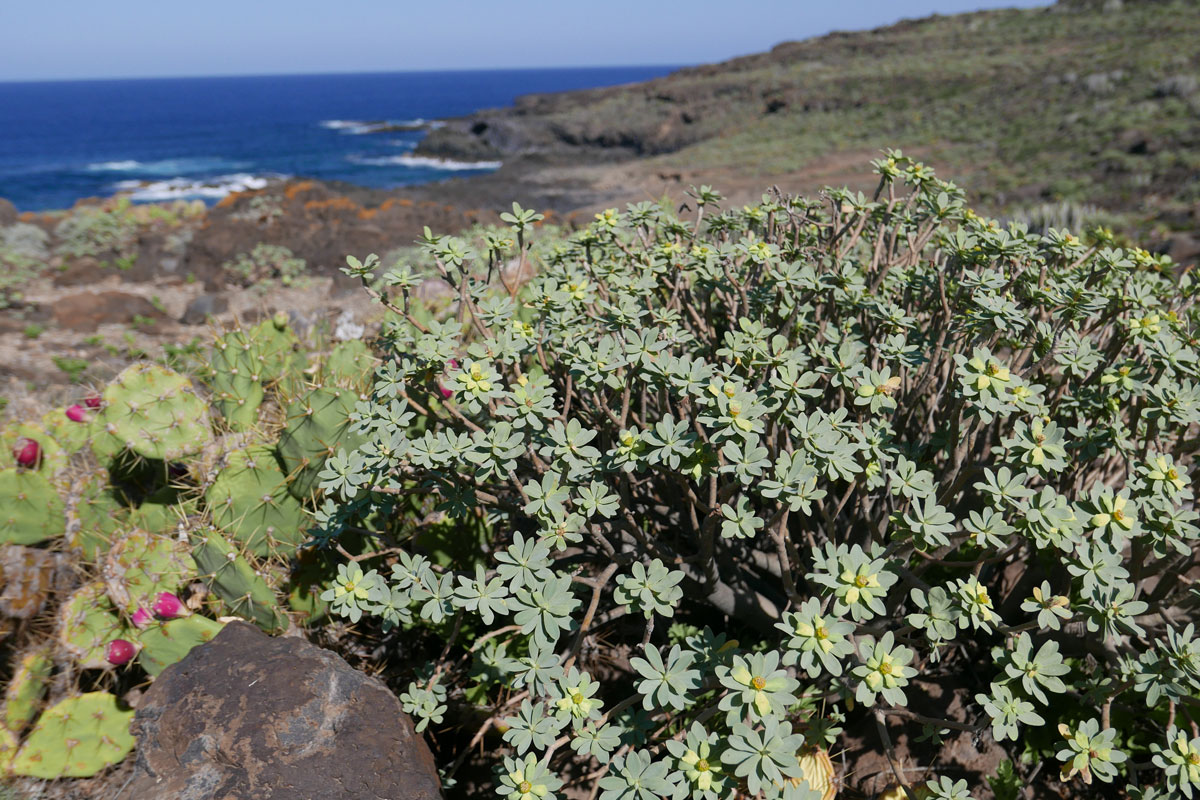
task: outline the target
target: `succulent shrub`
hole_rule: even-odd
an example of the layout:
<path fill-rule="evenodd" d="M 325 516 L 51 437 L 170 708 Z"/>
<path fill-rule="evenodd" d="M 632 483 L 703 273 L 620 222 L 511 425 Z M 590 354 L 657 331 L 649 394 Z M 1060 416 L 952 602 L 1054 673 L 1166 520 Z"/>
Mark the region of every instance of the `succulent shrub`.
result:
<path fill-rule="evenodd" d="M 497 731 L 498 794 L 549 796 L 562 780 L 582 783 L 601 798 L 823 796 L 830 774 L 811 753 L 836 745 L 843 725 L 859 728 L 890 752 L 893 735 L 925 733 L 937 742 L 954 731 L 996 739 L 1022 771 L 1022 747 L 1064 767 L 1056 780 L 1192 787 L 1194 742 L 1179 730 L 1198 713 L 1200 646 L 1193 625 L 1197 528 L 1190 474 L 1200 418 L 1194 281 L 1163 258 L 1051 227 L 1041 234 L 978 216 L 955 185 L 896 151 L 874 162 L 880 181 L 874 196 L 832 188 L 815 200 L 770 193 L 757 205 L 723 211 L 709 186 L 694 190 L 689 213 L 647 202 L 597 214 L 593 223 L 545 249 L 532 278 L 518 286 L 497 279 L 506 264 L 527 259 L 526 238 L 539 216 L 518 206 L 505 216 L 513 235 L 478 245 L 427 232 L 420 245 L 458 302 L 432 319 L 413 300 L 411 271 L 350 258 L 347 269 L 382 306 L 381 363 L 350 419 L 362 443 L 324 462 L 315 543 L 330 548 L 365 531 L 394 544 L 347 565 L 328 595 L 334 612 L 352 619 L 385 617 L 429 632 L 445 645 L 405 700 L 432 734 L 461 728 L 460 753 L 444 762 L 450 779 L 475 743 Z M 434 526 L 442 538 L 469 528 L 474 544 L 456 558 L 422 556 L 422 530 Z M 963 711 L 953 718 L 925 715 L 933 675 L 957 685 Z M 966 798 L 968 788 L 930 766 L 928 794 Z M 404 517 L 417 498 L 435 508 L 423 521 Z"/>
<path fill-rule="evenodd" d="M 244 286 L 255 286 L 270 281 L 277 281 L 284 286 L 290 286 L 298 278 L 304 275 L 307 267 L 306 260 L 296 257 L 288 247 L 259 242 L 250 252 L 240 253 L 236 258 L 223 265 L 223 269 L 231 273 L 234 280 Z"/>

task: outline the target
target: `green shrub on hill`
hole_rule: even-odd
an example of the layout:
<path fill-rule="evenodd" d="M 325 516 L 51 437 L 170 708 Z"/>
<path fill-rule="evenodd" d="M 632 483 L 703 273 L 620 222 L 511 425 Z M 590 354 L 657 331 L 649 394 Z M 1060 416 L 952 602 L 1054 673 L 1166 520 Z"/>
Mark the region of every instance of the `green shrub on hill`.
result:
<path fill-rule="evenodd" d="M 822 797 L 831 775 L 817 755 L 840 746 L 842 731 L 869 737 L 904 782 L 891 748 L 898 735 L 929 758 L 924 796 L 964 799 L 1004 776 L 974 775 L 974 786 L 935 765 L 938 743 L 960 736 L 995 740 L 1020 778 L 1136 786 L 1147 798 L 1200 787 L 1200 740 L 1191 738 L 1200 703 L 1200 642 L 1194 635 L 1197 521 L 1189 473 L 1198 438 L 1195 282 L 1160 258 L 1052 228 L 1039 235 L 978 217 L 955 186 L 897 152 L 875 162 L 881 183 L 874 198 L 837 190 L 818 200 L 768 195 L 760 205 L 722 212 L 711 189 L 694 190 L 694 217 L 646 203 L 607 212 L 557 246 L 521 290 L 490 280 L 489 267 L 508 255 L 428 233 L 422 244 L 459 300 L 453 316 L 426 322 L 415 317 L 405 275 L 350 258 L 348 267 L 386 307 L 383 364 L 354 417 L 363 445 L 330 456 L 318 478 L 325 493 L 316 539 L 331 546 L 351 530 L 389 536 L 403 505 L 427 496 L 443 519 L 485 527 L 478 549 L 461 558 L 431 561 L 409 546 L 347 564 L 325 596 L 336 615 L 432 629 L 443 647 L 402 698 L 421 726 L 438 738 L 448 779 L 482 738 L 502 730 L 494 755 L 500 796 L 553 798 L 564 780 L 602 798 Z M 507 218 L 519 242 L 538 216 L 515 207 Z"/>

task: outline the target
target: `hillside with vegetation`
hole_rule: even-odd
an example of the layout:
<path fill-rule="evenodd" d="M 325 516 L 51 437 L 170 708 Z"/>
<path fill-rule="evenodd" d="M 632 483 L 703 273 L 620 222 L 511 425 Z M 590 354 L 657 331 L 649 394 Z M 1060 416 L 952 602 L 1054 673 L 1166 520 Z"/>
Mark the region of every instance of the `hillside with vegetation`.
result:
<path fill-rule="evenodd" d="M 683 70 L 661 79 L 631 86 L 521 98 L 513 108 L 482 112 L 430 133 L 420 150 L 433 155 L 508 159 L 511 164 L 644 159 L 650 171 L 753 178 L 756 184 L 802 179 L 832 161 L 858 165 L 885 147 L 901 147 L 958 179 L 991 211 L 1018 211 L 1063 201 L 1107 212 L 1125 226 L 1194 232 L 1200 227 L 1200 5 L 1194 2 L 1128 2 L 1115 4 L 1063 3 L 1040 9 L 988 11 L 907 21 L 877 30 L 841 33 L 780 45 L 765 53 Z"/>

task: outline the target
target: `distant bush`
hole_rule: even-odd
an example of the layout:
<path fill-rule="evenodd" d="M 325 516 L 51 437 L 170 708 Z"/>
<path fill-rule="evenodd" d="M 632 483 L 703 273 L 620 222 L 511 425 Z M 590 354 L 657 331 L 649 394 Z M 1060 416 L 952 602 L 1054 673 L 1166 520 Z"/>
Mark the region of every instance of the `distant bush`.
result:
<path fill-rule="evenodd" d="M 55 228 L 55 235 L 58 240 L 57 253 L 71 257 L 110 257 L 127 260 L 136 256 L 138 218 L 130 201 L 124 197 L 110 203 L 102 206 L 87 206 L 73 210 L 64 217 Z"/>
<path fill-rule="evenodd" d="M 873 738 L 903 784 L 891 747 L 896 735 L 930 758 L 923 796 L 959 799 L 1034 779 L 1138 786 L 1139 798 L 1191 795 L 1200 782 L 1200 738 L 1192 738 L 1200 688 L 1200 641 L 1195 638 L 1197 529 L 1189 471 L 1199 441 L 1195 283 L 1161 258 L 1051 228 L 1040 235 L 978 217 L 955 187 L 897 152 L 874 163 L 881 181 L 874 197 L 833 189 L 821 200 L 765 195 L 761 204 L 721 213 L 711 189 L 694 190 L 692 220 L 649 202 L 598 214 L 594 223 L 556 245 L 526 286 L 502 286 L 490 278 L 511 252 L 427 233 L 422 245 L 459 301 L 451 317 L 419 319 L 411 271 L 351 259 L 349 268 L 387 308 L 383 364 L 353 417 L 362 445 L 338 449 L 321 470 L 317 540 L 329 546 L 364 532 L 397 545 L 346 564 L 324 597 L 341 617 L 429 631 L 441 651 L 401 697 L 421 728 L 436 736 L 449 780 L 483 737 L 502 731 L 495 790 L 508 798 L 553 798 L 564 781 L 602 798 L 830 797 L 828 756 L 846 730 Z M 939 742 L 963 734 L 995 740 L 1010 758 L 971 786 L 933 763 Z M 538 215 L 515 207 L 507 216 L 518 259 Z M 403 512 L 424 500 L 437 506 L 424 524 Z M 429 546 L 457 538 L 465 545 L 431 560 Z"/>
<path fill-rule="evenodd" d="M 289 286 L 306 271 L 306 262 L 302 259 L 295 257 L 291 250 L 283 246 L 259 243 L 249 253 L 241 253 L 233 260 L 224 264 L 223 268 L 234 276 L 236 281 L 244 286 L 254 286 L 270 281 L 275 281 L 284 286 Z"/>

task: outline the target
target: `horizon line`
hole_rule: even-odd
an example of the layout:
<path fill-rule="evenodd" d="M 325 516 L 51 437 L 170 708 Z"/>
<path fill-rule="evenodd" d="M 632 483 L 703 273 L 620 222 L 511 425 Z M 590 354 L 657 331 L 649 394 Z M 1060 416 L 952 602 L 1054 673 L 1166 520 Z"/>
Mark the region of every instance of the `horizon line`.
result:
<path fill-rule="evenodd" d="M 525 72 L 547 70 L 586 70 L 632 68 L 669 68 L 680 69 L 714 62 L 690 62 L 686 63 L 648 62 L 637 63 L 570 65 L 519 66 L 507 67 L 498 66 L 466 68 L 423 68 L 366 70 L 354 69 L 325 71 L 226 73 L 151 75 L 129 75 L 70 77 L 24 78 L 13 79 L 0 77 L 0 84 L 64 83 L 80 82 L 131 81 L 232 79 L 243 78 L 303 77 L 320 77 L 337 75 L 352 76 L 428 73 L 433 74 L 483 72 Z"/>

